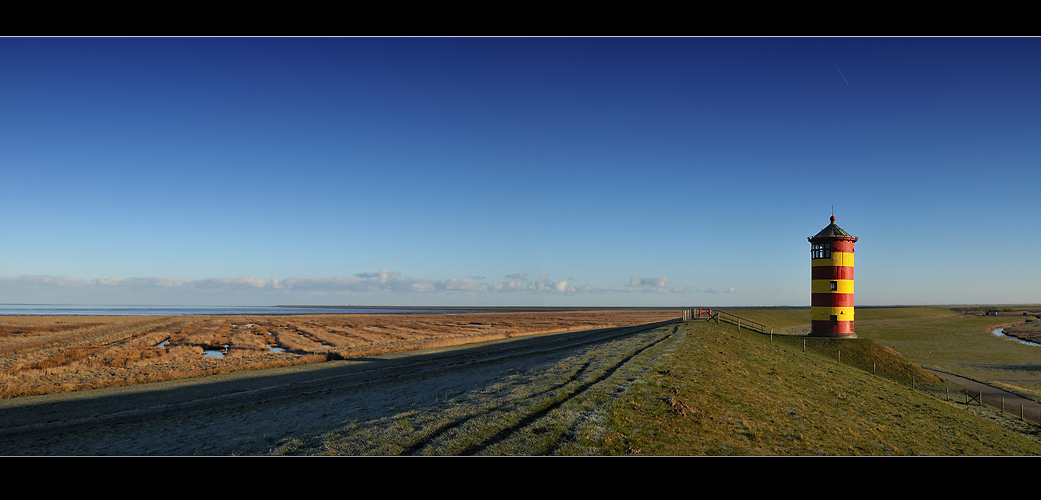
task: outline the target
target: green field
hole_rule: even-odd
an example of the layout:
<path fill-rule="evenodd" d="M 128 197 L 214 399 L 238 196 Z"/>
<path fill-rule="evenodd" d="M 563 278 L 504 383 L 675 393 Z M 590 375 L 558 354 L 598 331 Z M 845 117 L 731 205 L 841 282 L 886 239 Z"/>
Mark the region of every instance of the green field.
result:
<path fill-rule="evenodd" d="M 608 454 L 711 455 L 1041 455 L 1036 426 L 976 405 L 942 401 L 927 394 L 952 386 L 922 370 L 914 363 L 982 380 L 1006 379 L 1014 373 L 1023 383 L 1006 383 L 1028 393 L 1034 372 L 1026 368 L 1039 353 L 1038 349 L 994 337 L 986 327 L 998 322 L 992 317 L 963 316 L 945 308 L 867 308 L 857 311 L 857 340 L 807 339 L 791 336 L 767 336 L 712 323 L 698 325 L 666 356 L 661 357 L 649 376 L 608 408 L 610 433 L 601 447 Z M 731 312 L 782 331 L 809 322 L 807 309 L 744 309 Z M 911 389 L 911 377 L 916 379 L 916 389 Z"/>
<path fill-rule="evenodd" d="M 872 339 L 891 347 L 921 366 L 958 375 L 990 384 L 1035 400 L 1041 400 L 1041 348 L 998 337 L 990 333 L 994 325 L 1022 322 L 1022 318 L 965 315 L 945 313 L 937 308 L 937 316 L 920 319 L 889 317 L 886 309 L 865 309 L 864 317 L 872 320 L 857 323 L 858 336 Z M 858 320 L 862 317 L 858 310 Z"/>

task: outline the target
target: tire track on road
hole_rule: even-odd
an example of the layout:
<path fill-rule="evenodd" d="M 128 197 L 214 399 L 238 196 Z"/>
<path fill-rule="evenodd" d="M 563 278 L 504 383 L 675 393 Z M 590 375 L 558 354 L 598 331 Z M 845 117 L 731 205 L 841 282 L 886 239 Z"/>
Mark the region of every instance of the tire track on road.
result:
<path fill-rule="evenodd" d="M 569 401 L 579 396 L 595 385 L 607 379 L 633 359 L 649 349 L 672 337 L 678 328 L 677 326 L 673 331 L 634 352 L 607 369 L 600 376 L 593 380 L 582 384 L 565 397 L 551 404 L 540 411 L 530 414 L 514 425 L 501 430 L 481 443 L 467 447 L 458 455 L 472 455 L 477 454 L 505 440 L 515 433 L 532 424 Z M 560 444 L 554 443 L 554 448 Z M 549 450 L 543 450 L 544 454 L 553 448 Z"/>

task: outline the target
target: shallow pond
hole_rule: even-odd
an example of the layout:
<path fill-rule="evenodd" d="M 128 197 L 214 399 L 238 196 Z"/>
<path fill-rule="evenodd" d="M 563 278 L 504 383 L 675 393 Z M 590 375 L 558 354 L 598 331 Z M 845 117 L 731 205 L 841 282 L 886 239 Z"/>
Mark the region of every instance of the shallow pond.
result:
<path fill-rule="evenodd" d="M 228 350 L 229 345 L 224 345 L 222 350 L 204 350 L 203 354 L 205 358 L 206 357 L 220 358 L 224 358 Z"/>

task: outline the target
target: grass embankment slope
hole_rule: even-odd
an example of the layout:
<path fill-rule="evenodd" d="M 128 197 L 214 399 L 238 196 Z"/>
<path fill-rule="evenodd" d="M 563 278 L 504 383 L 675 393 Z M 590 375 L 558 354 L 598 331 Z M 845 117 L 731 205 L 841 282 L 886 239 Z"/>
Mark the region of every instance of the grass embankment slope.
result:
<path fill-rule="evenodd" d="M 758 334 L 714 323 L 699 323 L 666 354 L 659 358 L 654 370 L 609 406 L 602 451 L 609 454 L 697 455 L 1041 455 L 1041 444 L 1035 439 L 970 412 L 964 404 L 949 403 L 925 394 L 921 389 L 942 389 L 947 383 L 925 371 L 891 349 L 867 337 L 855 340 L 807 339 L 804 353 L 802 337 Z M 923 325 L 953 312 L 935 308 L 900 308 L 880 312 L 858 311 L 858 334 L 865 323 L 877 320 L 920 321 Z M 806 310 L 742 310 L 733 312 L 779 330 L 806 323 Z M 915 377 L 917 390 L 910 387 L 910 378 Z"/>

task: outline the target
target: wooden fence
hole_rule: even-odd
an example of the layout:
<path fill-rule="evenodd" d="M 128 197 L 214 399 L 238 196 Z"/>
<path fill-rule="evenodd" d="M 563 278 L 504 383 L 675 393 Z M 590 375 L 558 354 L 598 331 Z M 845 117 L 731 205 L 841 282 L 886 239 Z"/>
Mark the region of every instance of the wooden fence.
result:
<path fill-rule="evenodd" d="M 760 323 L 745 319 L 723 311 L 714 311 L 711 318 L 718 323 L 727 323 L 737 326 L 739 329 L 744 328 L 754 332 L 766 334 L 773 334 L 772 328 L 769 328 Z"/>
<path fill-rule="evenodd" d="M 693 308 L 682 310 L 680 321 L 699 320 L 713 320 L 718 323 L 726 323 L 758 333 L 769 334 L 773 334 L 773 329 L 769 328 L 765 325 L 722 311 L 714 310 L 710 308 Z"/>
<path fill-rule="evenodd" d="M 1004 398 L 983 394 L 982 391 L 964 389 L 956 392 L 947 391 L 941 392 L 934 390 L 925 391 L 939 399 L 969 405 L 986 405 L 1017 417 L 1023 421 L 1041 424 L 1041 410 L 1036 409 L 1036 404 L 1030 405 L 1034 408 L 1026 408 L 1024 404 L 1006 402 Z"/>

